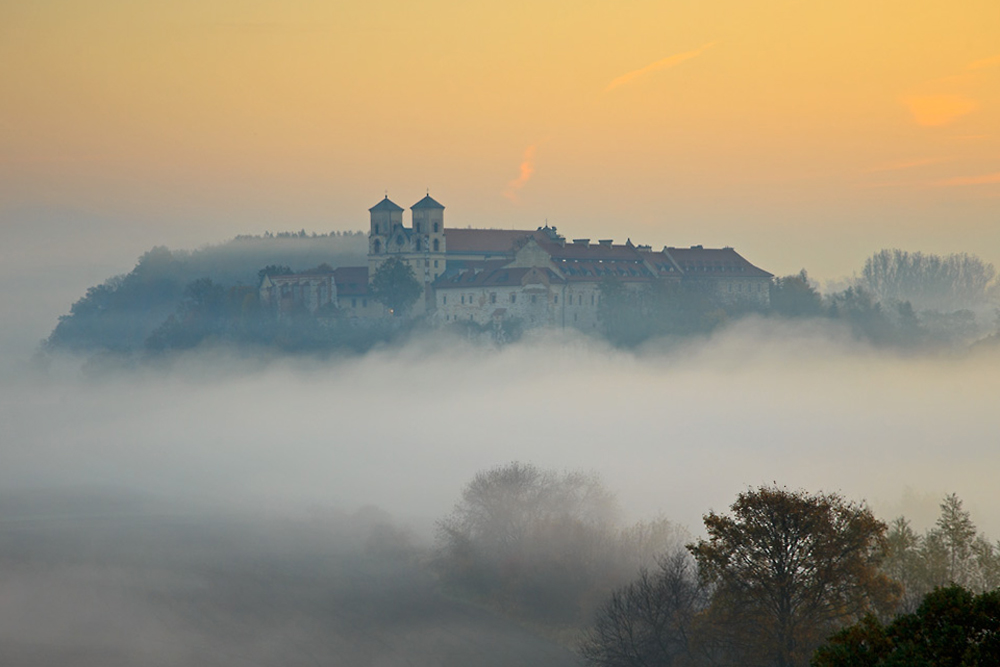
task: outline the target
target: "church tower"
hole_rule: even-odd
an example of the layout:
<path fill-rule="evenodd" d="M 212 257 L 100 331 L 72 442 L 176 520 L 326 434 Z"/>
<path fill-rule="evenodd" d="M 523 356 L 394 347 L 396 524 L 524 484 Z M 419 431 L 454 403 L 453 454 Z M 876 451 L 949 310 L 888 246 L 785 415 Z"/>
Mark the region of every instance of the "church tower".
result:
<path fill-rule="evenodd" d="M 369 259 L 369 270 L 370 276 L 386 257 L 389 250 L 389 240 L 392 236 L 393 232 L 402 227 L 402 214 L 404 209 L 388 199 L 387 194 L 384 199 L 369 209 L 370 215 L 369 249 L 368 253 Z"/>
<path fill-rule="evenodd" d="M 431 282 L 444 272 L 445 266 L 446 241 L 443 218 L 444 206 L 428 195 L 411 207 L 414 235 L 421 240 L 420 245 L 426 260 L 428 278 Z"/>

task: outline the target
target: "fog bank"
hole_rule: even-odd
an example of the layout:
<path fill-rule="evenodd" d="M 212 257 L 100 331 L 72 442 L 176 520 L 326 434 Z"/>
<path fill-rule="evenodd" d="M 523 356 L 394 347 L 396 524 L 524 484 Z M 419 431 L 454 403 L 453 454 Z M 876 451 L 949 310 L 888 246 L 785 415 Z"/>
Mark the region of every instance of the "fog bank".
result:
<path fill-rule="evenodd" d="M 1000 537 L 1000 513 L 995 510 L 995 472 L 1000 466 L 995 398 L 1000 388 L 996 354 L 909 358 L 886 355 L 811 328 L 751 319 L 709 340 L 623 353 L 586 338 L 549 332 L 497 351 L 450 339 L 427 340 L 354 358 L 262 360 L 216 350 L 184 355 L 169 365 L 103 371 L 92 361 L 83 372 L 71 363 L 56 363 L 45 372 L 5 376 L 0 392 L 4 488 L 115 488 L 203 505 L 283 512 L 318 506 L 356 507 L 371 503 L 426 526 L 450 509 L 462 485 L 479 469 L 518 459 L 548 468 L 597 470 L 632 518 L 663 514 L 697 531 L 704 511 L 724 509 L 745 487 L 770 482 L 811 490 L 839 491 L 852 499 L 867 499 L 885 519 L 903 511 L 920 527 L 933 520 L 943 494 L 958 492 L 981 530 Z"/>

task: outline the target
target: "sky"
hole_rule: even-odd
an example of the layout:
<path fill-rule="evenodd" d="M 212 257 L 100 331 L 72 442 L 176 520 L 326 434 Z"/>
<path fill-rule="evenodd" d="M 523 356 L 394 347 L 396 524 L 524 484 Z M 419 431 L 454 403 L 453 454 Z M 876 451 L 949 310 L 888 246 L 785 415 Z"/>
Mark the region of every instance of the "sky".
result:
<path fill-rule="evenodd" d="M 1000 5 L 994 0 L 846 0 L 832 4 L 783 0 L 564 1 L 452 2 L 444 1 L 180 0 L 169 2 L 41 0 L 0 4 L 0 219 L 5 265 L 32 269 L 87 255 L 91 274 L 125 272 L 142 251 L 156 244 L 189 248 L 263 230 L 347 230 L 367 227 L 367 209 L 386 194 L 408 208 L 428 191 L 446 206 L 446 225 L 516 228 L 553 224 L 569 237 L 608 238 L 660 245 L 733 245 L 754 263 L 779 275 L 806 268 L 819 279 L 838 279 L 860 269 L 865 258 L 884 246 L 941 253 L 970 252 L 1000 263 Z"/>

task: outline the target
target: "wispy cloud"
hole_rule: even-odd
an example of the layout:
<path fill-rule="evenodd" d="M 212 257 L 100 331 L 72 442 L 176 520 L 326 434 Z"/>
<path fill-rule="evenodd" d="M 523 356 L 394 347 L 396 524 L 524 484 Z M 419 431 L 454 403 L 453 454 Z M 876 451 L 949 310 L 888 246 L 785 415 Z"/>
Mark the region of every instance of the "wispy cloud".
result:
<path fill-rule="evenodd" d="M 902 102 L 907 106 L 911 113 L 915 122 L 919 125 L 929 127 L 948 125 L 961 117 L 979 109 L 979 103 L 975 100 L 961 95 L 925 95 L 923 96 L 910 96 L 902 98 Z"/>
<path fill-rule="evenodd" d="M 537 145 L 534 144 L 529 146 L 525 149 L 520 167 L 519 177 L 509 182 L 503 193 L 504 196 L 514 203 L 518 200 L 517 194 L 531 178 L 534 172 L 534 168 L 535 156 Z"/>
<path fill-rule="evenodd" d="M 956 177 L 939 181 L 935 184 L 942 186 L 958 186 L 975 185 L 1000 184 L 1000 172 L 975 176 L 961 177 Z"/>
<path fill-rule="evenodd" d="M 654 62 L 642 68 L 629 72 L 618 77 L 609 83 L 604 92 L 606 93 L 631 82 L 638 78 L 659 70 L 669 68 L 700 55 L 706 50 L 715 45 L 716 42 L 710 42 L 694 50 L 676 54 Z"/>
<path fill-rule="evenodd" d="M 967 69 L 974 70 L 983 69 L 1000 66 L 1000 54 L 992 57 L 987 58 L 971 62 L 967 65 Z"/>

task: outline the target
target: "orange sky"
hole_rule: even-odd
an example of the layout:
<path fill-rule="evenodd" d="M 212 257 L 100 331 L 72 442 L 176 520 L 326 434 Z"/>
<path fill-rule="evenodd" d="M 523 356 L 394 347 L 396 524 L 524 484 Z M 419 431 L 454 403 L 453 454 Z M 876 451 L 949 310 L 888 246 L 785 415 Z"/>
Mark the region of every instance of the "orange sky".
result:
<path fill-rule="evenodd" d="M 866 256 L 886 245 L 933 252 L 969 251 L 1000 263 L 1000 3 L 995 0 L 843 0 L 839 2 L 728 0 L 444 2 L 265 0 L 175 0 L 170 2 L 40 0 L 0 5 L 0 212 L 6 227 L 44 222 L 45 211 L 80 212 L 80 221 L 107 220 L 96 228 L 83 221 L 69 235 L 99 244 L 124 224 L 142 248 L 157 243 L 192 246 L 262 229 L 358 229 L 385 188 L 398 203 L 409 207 L 426 189 L 448 207 L 446 222 L 461 226 L 534 227 L 548 220 L 570 236 L 613 237 L 657 244 L 734 245 L 756 263 L 779 274 L 805 267 L 823 279 L 856 271 Z"/>

